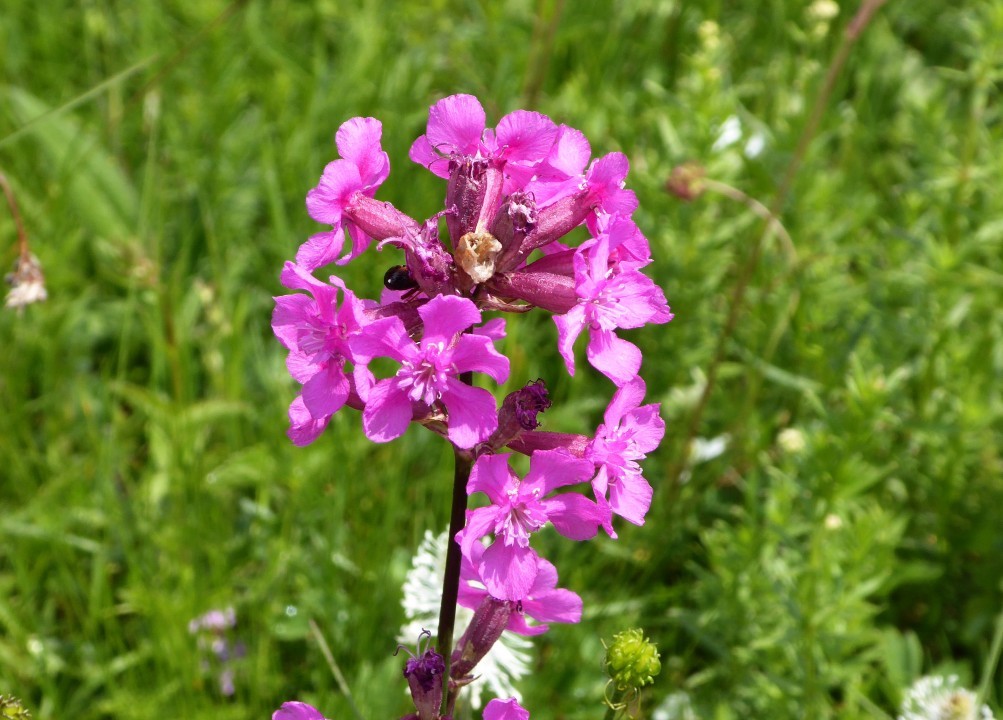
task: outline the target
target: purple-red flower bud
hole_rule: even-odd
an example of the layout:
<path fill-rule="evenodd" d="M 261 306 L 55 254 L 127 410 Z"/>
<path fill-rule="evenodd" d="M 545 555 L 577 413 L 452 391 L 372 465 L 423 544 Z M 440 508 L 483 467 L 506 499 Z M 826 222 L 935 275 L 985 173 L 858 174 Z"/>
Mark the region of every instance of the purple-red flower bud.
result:
<path fill-rule="evenodd" d="M 412 218 L 395 207 L 389 202 L 376 200 L 360 192 L 354 195 L 350 204 L 344 211 L 344 216 L 371 238 L 380 241 L 388 238 L 403 237 L 416 234 L 421 230 L 420 225 Z"/>
<path fill-rule="evenodd" d="M 578 299 L 573 278 L 548 272 L 533 272 L 528 270 L 497 274 L 489 281 L 488 286 L 492 294 L 499 298 L 523 300 L 533 305 L 558 314 L 566 313 L 577 304 Z"/>
<path fill-rule="evenodd" d="M 443 679 L 445 671 L 445 663 L 443 657 L 433 649 L 429 648 L 419 656 L 412 655 L 407 661 L 403 673 L 408 682 L 412 697 L 420 720 L 434 720 L 438 718 L 443 696 Z"/>
<path fill-rule="evenodd" d="M 507 445 L 524 432 L 534 430 L 539 426 L 538 414 L 551 406 L 547 389 L 542 379 L 537 379 L 518 390 L 507 395 L 499 412 L 499 428 L 486 443 L 490 449 L 496 450 Z"/>
<path fill-rule="evenodd" d="M 451 659 L 451 676 L 461 678 L 469 674 L 500 637 L 507 625 L 515 604 L 515 602 L 500 600 L 487 595 L 482 601 L 476 610 L 473 618 L 457 644 Z"/>

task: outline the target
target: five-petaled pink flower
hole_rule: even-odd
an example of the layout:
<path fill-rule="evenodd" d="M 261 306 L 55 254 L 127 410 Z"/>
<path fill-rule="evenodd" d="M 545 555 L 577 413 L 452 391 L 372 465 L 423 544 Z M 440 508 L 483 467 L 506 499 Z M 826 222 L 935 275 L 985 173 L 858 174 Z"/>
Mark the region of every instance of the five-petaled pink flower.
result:
<path fill-rule="evenodd" d="M 508 464 L 510 454 L 483 455 L 474 464 L 467 488 L 468 496 L 481 491 L 491 500 L 491 505 L 467 512 L 466 526 L 457 537 L 464 555 L 473 559 L 473 546 L 482 537 L 493 533 L 494 541 L 484 552 L 477 564 L 477 570 L 489 593 L 498 599 L 517 600 L 525 598 L 533 587 L 539 571 L 539 558 L 530 545 L 530 536 L 550 521 L 560 534 L 574 540 L 586 540 L 595 536 L 599 525 L 607 522 L 607 514 L 597 504 L 578 493 L 570 492 L 549 496 L 555 489 L 588 481 L 594 473 L 593 463 L 560 450 L 535 451 L 530 460 L 530 470 L 523 480 L 513 473 Z"/>
<path fill-rule="evenodd" d="M 641 405 L 645 392 L 645 383 L 638 377 L 618 389 L 604 414 L 604 422 L 598 428 L 594 438 L 585 450 L 585 456 L 597 466 L 597 472 L 591 483 L 600 505 L 608 504 L 612 512 L 637 525 L 642 525 L 651 502 L 652 488 L 643 477 L 639 462 L 658 446 L 664 436 L 665 426 L 660 416 L 658 403 Z M 611 527 L 606 526 L 607 533 L 615 537 Z"/>
<path fill-rule="evenodd" d="M 577 623 L 581 620 L 582 598 L 572 591 L 557 587 L 558 575 L 555 566 L 545 559 L 538 557 L 535 578 L 526 595 L 513 602 L 518 608 L 510 614 L 505 629 L 521 635 L 537 635 L 548 631 L 550 622 Z M 461 561 L 461 583 L 458 596 L 458 604 L 473 610 L 477 608 L 484 599 L 491 596 L 486 587 L 478 569 L 482 564 L 485 547 L 478 541 L 469 546 L 469 556 L 464 556 Z M 531 625 L 526 622 L 527 615 L 541 624 Z"/>
<path fill-rule="evenodd" d="M 441 404 L 447 416 L 448 437 L 456 446 L 467 450 L 487 438 L 497 427 L 497 412 L 494 397 L 489 391 L 463 383 L 458 376 L 468 372 L 483 372 L 499 383 L 506 382 L 510 361 L 495 350 L 491 337 L 477 332 L 464 332 L 481 321 L 481 314 L 472 301 L 456 296 L 437 296 L 418 309 L 424 328 L 420 341 L 416 342 L 410 338 L 402 321 L 396 317 L 382 318 L 371 323 L 350 341 L 356 360 L 356 380 L 366 405 L 362 415 L 365 434 L 374 442 L 387 442 L 403 434 L 412 418 L 414 404 L 433 411 Z M 393 377 L 376 381 L 364 365 L 377 357 L 388 357 L 400 362 L 400 368 Z M 496 336 L 498 327 L 496 323 L 492 334 Z"/>
<path fill-rule="evenodd" d="M 598 238 L 585 242 L 574 256 L 576 305 L 565 314 L 554 317 L 558 330 L 558 346 L 569 373 L 574 374 L 575 366 L 573 344 L 583 329 L 588 328 L 590 336 L 587 352 L 588 362 L 620 386 L 636 377 L 641 364 L 641 352 L 635 345 L 618 337 L 613 331 L 619 328 L 638 328 L 647 323 L 665 323 L 673 317 L 660 288 L 649 278 L 636 270 L 628 269 L 619 272 L 609 266 L 610 240 L 608 235 L 602 234 Z"/>

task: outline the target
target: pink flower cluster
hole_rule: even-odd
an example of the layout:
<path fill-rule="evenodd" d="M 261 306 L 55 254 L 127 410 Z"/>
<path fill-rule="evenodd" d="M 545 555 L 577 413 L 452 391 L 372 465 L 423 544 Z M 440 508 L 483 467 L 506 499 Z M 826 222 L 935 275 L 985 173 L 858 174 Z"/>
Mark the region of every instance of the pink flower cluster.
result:
<path fill-rule="evenodd" d="M 556 589 L 557 573 L 532 547 L 532 535 L 548 524 L 570 540 L 587 540 L 602 528 L 613 538 L 613 514 L 642 525 L 653 494 L 637 463 L 659 444 L 665 430 L 657 404 L 645 404 L 640 350 L 617 332 L 673 319 L 662 290 L 640 270 L 652 261 L 648 242 L 630 217 L 638 204 L 635 194 L 624 187 L 629 162 L 621 152 L 591 160 L 591 147 L 582 133 L 538 113 L 520 110 L 504 116 L 493 129 L 487 128 L 484 110 L 473 95 L 453 95 L 431 106 L 426 132 L 412 143 L 410 158 L 447 182 L 444 209 L 421 222 L 374 196 L 389 174 L 389 159 L 381 147 L 382 125 L 374 118 L 355 118 L 342 124 L 335 139 L 341 158 L 329 163 L 305 202 L 312 218 L 330 228 L 311 237 L 282 271 L 282 285 L 299 292 L 278 297 L 271 326 L 288 351 L 287 367 L 303 389 L 290 406 L 290 439 L 299 446 L 313 442 L 344 405 L 361 411 L 364 433 L 374 442 L 390 442 L 415 422 L 439 433 L 474 461 L 467 492 L 485 496 L 489 504 L 467 512 L 466 527 L 456 536 L 464 557 L 460 603 L 479 609 L 487 601 L 509 609 L 504 625 L 514 631 L 533 635 L 547 626 L 526 624 L 524 613 L 540 622 L 577 622 L 582 602 L 573 592 Z M 553 314 L 558 350 L 569 373 L 575 374 L 575 340 L 587 331 L 586 359 L 617 388 L 593 437 L 538 431 L 538 414 L 550 405 L 542 380 L 529 383 L 497 404 L 494 393 L 470 383 L 474 372 L 500 385 L 509 381 L 509 361 L 495 346 L 505 335 L 505 319 L 484 313 L 523 313 L 535 307 Z M 327 263 L 347 264 L 374 244 L 401 250 L 404 262 L 388 269 L 380 301 L 359 299 L 336 276 L 321 282 L 313 273 Z M 529 472 L 522 479 L 512 470 L 506 449 L 529 456 Z M 381 378 L 373 369 L 377 357 L 392 360 L 397 372 Z M 568 235 L 582 226 L 586 240 L 573 244 Z M 575 488 L 591 489 L 590 498 Z"/>

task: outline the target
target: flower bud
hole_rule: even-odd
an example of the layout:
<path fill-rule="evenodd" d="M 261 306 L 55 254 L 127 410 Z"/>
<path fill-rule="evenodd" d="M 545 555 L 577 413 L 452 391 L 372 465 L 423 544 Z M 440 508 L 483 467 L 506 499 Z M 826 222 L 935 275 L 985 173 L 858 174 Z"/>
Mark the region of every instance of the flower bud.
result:
<path fill-rule="evenodd" d="M 692 201 L 699 197 L 705 190 L 703 179 L 706 172 L 702 167 L 694 163 L 687 163 L 674 167 L 666 184 L 666 190 L 678 198 L 686 202 Z"/>
<path fill-rule="evenodd" d="M 607 673 L 619 691 L 637 690 L 645 685 L 653 683 L 653 679 L 660 671 L 659 654 L 655 645 L 644 637 L 642 630 L 635 628 L 616 634 L 608 648 L 605 663 Z"/>
<path fill-rule="evenodd" d="M 501 635 L 508 623 L 514 603 L 501 600 L 488 596 L 483 599 L 466 630 L 458 642 L 451 659 L 451 676 L 461 678 L 471 672 L 477 664 L 488 652 Z"/>
<path fill-rule="evenodd" d="M 427 630 L 419 638 L 418 655 L 411 654 L 406 662 L 403 674 L 408 682 L 419 720 L 434 720 L 438 719 L 443 696 L 443 677 L 446 669 L 443 657 L 433 649 L 429 648 L 421 653 L 421 640 L 431 637 Z"/>
<path fill-rule="evenodd" d="M 538 415 L 551 406 L 547 389 L 542 379 L 537 379 L 505 397 L 499 413 L 498 429 L 489 439 L 487 444 L 494 450 L 507 445 L 524 432 L 534 430 L 539 426 Z"/>

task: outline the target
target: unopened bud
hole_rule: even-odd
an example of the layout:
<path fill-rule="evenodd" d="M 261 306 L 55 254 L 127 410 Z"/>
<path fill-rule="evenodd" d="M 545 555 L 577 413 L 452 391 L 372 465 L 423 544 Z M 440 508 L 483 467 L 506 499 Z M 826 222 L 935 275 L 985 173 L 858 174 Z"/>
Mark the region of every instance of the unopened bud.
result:
<path fill-rule="evenodd" d="M 493 598 L 489 596 L 484 598 L 476 610 L 473 618 L 457 644 L 451 659 L 451 676 L 461 678 L 471 672 L 477 664 L 488 652 L 501 635 L 508 623 L 514 603 Z"/>
<path fill-rule="evenodd" d="M 660 671 L 659 654 L 655 645 L 644 637 L 642 630 L 634 628 L 615 635 L 607 651 L 606 662 L 606 671 L 619 691 L 637 690 L 645 685 L 653 683 L 655 677 Z"/>
<path fill-rule="evenodd" d="M 518 390 L 506 396 L 499 412 L 499 422 L 497 431 L 492 435 L 487 444 L 496 449 L 507 445 L 525 431 L 535 430 L 539 426 L 538 415 L 551 406 L 547 389 L 542 379 L 537 379 Z"/>
<path fill-rule="evenodd" d="M 419 638 L 417 655 L 411 654 L 406 662 L 403 675 L 407 679 L 419 720 L 434 720 L 438 719 L 443 696 L 443 677 L 446 669 L 443 657 L 430 647 L 422 653 L 422 639 L 430 639 L 429 631 L 423 631 Z"/>
<path fill-rule="evenodd" d="M 685 202 L 689 202 L 699 197 L 705 190 L 703 179 L 705 175 L 705 169 L 695 163 L 685 163 L 674 167 L 666 184 L 667 191 Z"/>

